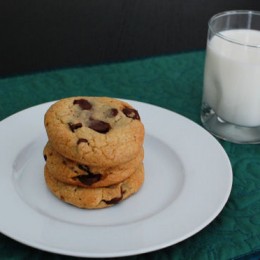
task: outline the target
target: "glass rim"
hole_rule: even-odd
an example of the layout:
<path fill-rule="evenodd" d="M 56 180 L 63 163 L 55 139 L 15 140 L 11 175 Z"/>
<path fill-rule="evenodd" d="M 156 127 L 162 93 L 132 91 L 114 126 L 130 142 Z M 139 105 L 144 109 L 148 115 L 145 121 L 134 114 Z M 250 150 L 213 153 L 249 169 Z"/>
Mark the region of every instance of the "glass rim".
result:
<path fill-rule="evenodd" d="M 221 34 L 221 32 L 216 32 L 212 27 L 212 23 L 217 19 L 224 16 L 240 14 L 241 15 L 255 15 L 260 17 L 260 11 L 248 10 L 229 10 L 231 11 L 227 11 L 221 12 L 216 14 L 211 17 L 208 23 L 208 27 L 214 34 L 215 35 L 227 41 L 234 43 L 238 45 L 256 48 L 260 48 L 260 43 L 258 44 L 249 44 L 243 43 L 234 39 Z M 260 29 L 255 31 L 259 31 L 260 33 Z"/>

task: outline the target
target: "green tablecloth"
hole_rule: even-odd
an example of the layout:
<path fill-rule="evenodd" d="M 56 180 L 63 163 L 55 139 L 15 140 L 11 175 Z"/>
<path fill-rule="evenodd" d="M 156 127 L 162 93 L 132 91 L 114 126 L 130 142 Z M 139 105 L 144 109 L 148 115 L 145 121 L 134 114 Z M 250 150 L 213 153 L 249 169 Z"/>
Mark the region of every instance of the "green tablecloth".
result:
<path fill-rule="evenodd" d="M 25 108 L 45 102 L 59 99 L 67 96 L 86 95 L 110 96 L 131 99 L 154 104 L 171 110 L 183 115 L 200 124 L 200 108 L 202 92 L 203 71 L 205 52 L 201 51 L 168 56 L 151 58 L 123 63 L 66 69 L 10 78 L 0 79 L 0 120 Z M 238 145 L 220 141 L 229 156 L 233 167 L 234 181 L 230 199 L 220 214 L 209 226 L 185 241 L 162 250 L 137 256 L 130 257 L 130 259 L 228 259 L 255 252 L 260 250 L 260 160 L 259 156 L 260 145 Z M 0 233 L 0 259 L 16 259 L 39 258 L 58 259 L 66 257 L 44 252 L 19 243 Z"/>

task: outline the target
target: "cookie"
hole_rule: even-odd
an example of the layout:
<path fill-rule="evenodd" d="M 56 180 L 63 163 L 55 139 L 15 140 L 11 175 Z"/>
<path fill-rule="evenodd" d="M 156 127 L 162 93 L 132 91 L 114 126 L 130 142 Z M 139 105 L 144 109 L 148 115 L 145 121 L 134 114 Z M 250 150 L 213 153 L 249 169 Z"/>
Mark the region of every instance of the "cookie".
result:
<path fill-rule="evenodd" d="M 50 174 L 56 179 L 62 182 L 73 185 L 90 188 L 103 187 L 112 185 L 121 182 L 127 178 L 136 171 L 142 162 L 144 157 L 144 152 L 142 147 L 137 157 L 130 161 L 119 165 L 115 167 L 106 168 L 102 168 L 95 166 L 87 166 L 71 160 L 64 157 L 60 154 L 53 148 L 49 142 L 48 142 L 45 147 L 43 152 L 47 167 Z"/>
<path fill-rule="evenodd" d="M 49 172 L 47 167 L 45 165 L 44 175 L 47 186 L 52 193 L 58 198 L 65 202 L 73 205 L 80 208 L 93 209 L 104 208 L 109 207 L 120 202 L 120 201 L 124 200 L 138 191 L 141 187 L 143 183 L 144 179 L 144 169 L 142 164 L 131 176 L 124 181 L 118 184 L 103 188 L 99 188 L 89 189 L 72 185 L 66 184 L 55 179 Z"/>
<path fill-rule="evenodd" d="M 144 139 L 144 128 L 137 110 L 127 103 L 116 99 L 105 97 L 72 97 L 70 98 L 62 99 L 51 106 L 46 113 L 44 119 L 45 128 L 50 142 L 55 150 L 65 157 L 83 164 L 102 167 L 112 167 L 126 162 L 136 157 L 142 147 Z"/>

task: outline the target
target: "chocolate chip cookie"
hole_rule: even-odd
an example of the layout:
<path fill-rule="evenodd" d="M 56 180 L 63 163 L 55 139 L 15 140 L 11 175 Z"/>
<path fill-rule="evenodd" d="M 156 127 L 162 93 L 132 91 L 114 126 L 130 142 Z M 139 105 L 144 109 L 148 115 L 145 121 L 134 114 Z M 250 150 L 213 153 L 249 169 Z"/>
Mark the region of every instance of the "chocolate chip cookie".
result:
<path fill-rule="evenodd" d="M 138 111 L 129 104 L 125 102 L 116 99 L 105 97 L 72 97 L 70 98 L 62 99 L 51 106 L 45 115 L 44 122 L 47 134 L 50 142 L 54 149 L 65 157 L 72 160 L 88 166 L 96 166 L 103 168 L 114 167 L 134 159 L 141 151 L 144 139 L 144 128 Z"/>
<path fill-rule="evenodd" d="M 43 153 L 46 161 L 46 165 L 50 174 L 57 180 L 68 184 L 75 185 L 88 188 L 92 188 L 110 186 L 117 183 L 121 182 L 127 178 L 136 171 L 142 162 L 144 157 L 144 152 L 142 147 L 139 154 L 135 158 L 130 161 L 123 164 L 118 165 L 115 167 L 105 168 L 101 168 L 97 166 L 92 166 L 84 165 L 75 161 L 65 158 L 54 149 L 48 141 L 45 147 Z"/>
<path fill-rule="evenodd" d="M 144 169 L 142 163 L 139 168 L 128 178 L 122 182 L 114 185 L 103 188 L 85 189 L 87 188 L 80 187 L 73 185 L 65 184 L 59 181 L 52 176 L 49 172 L 47 166 L 45 166 L 44 174 L 46 183 L 50 191 L 58 198 L 65 202 L 73 205 L 80 208 L 92 209 L 103 208 L 109 207 L 127 198 L 138 191 L 141 187 L 143 183 L 144 179 Z"/>

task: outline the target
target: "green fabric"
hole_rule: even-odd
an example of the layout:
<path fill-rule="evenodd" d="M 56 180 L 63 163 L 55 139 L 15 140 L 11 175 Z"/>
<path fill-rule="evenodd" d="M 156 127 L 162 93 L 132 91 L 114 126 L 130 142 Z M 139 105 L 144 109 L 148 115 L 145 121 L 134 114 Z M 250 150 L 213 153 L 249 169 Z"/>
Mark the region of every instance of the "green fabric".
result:
<path fill-rule="evenodd" d="M 202 92 L 203 71 L 205 51 L 194 52 L 115 64 L 60 70 L 4 79 L 0 79 L 0 120 L 23 109 L 45 102 L 69 96 L 84 95 L 94 95 L 110 96 L 137 100 L 161 106 L 183 115 L 200 124 L 200 108 Z M 129 257 L 129 259 L 228 259 L 255 252 L 260 249 L 260 162 L 259 157 L 260 145 L 238 145 L 220 141 L 230 158 L 234 174 L 234 181 L 230 199 L 221 213 L 210 225 L 192 237 L 176 245 L 158 251 L 137 256 Z M 0 233 L 0 259 L 18 259 L 37 258 L 60 259 L 65 257 L 41 251 L 21 244 L 5 236 Z"/>

